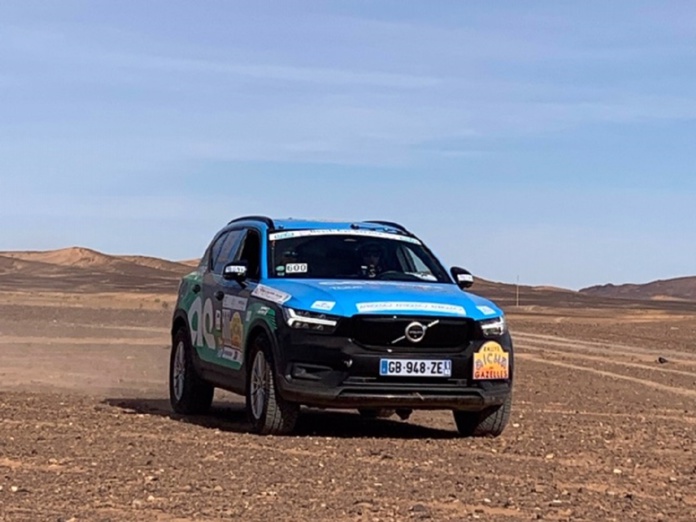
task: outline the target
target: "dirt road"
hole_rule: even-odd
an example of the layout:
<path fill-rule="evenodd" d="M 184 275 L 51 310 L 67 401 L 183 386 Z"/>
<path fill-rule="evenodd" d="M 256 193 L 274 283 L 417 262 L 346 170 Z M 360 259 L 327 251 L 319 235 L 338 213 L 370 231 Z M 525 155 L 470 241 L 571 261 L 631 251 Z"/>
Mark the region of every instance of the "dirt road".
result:
<path fill-rule="evenodd" d="M 660 343 L 629 335 L 603 336 L 601 326 L 589 330 L 581 323 L 512 315 L 518 359 L 513 420 L 501 439 L 459 439 L 450 415 L 446 412 L 417 412 L 407 423 L 395 420 L 367 421 L 352 412 L 305 411 L 296 437 L 258 437 L 248 433 L 239 399 L 219 393 L 212 415 L 187 420 L 171 415 L 166 399 L 167 325 L 169 310 L 152 298 L 93 301 L 35 301 L 5 296 L 0 312 L 0 521 L 212 520 L 637 520 L 696 521 L 696 352 L 689 343 L 694 317 L 676 317 L 672 338 Z"/>

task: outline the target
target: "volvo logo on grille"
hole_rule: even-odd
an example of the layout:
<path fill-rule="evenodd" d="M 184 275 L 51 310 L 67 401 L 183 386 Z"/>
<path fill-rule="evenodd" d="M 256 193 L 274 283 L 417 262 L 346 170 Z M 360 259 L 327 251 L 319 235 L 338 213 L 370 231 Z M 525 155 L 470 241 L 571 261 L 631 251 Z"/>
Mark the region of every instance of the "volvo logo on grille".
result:
<path fill-rule="evenodd" d="M 421 342 L 424 338 L 426 334 L 427 330 L 426 326 L 418 322 L 413 322 L 406 327 L 405 332 L 406 339 L 413 343 L 417 343 Z"/>
<path fill-rule="evenodd" d="M 415 321 L 408 325 L 405 330 L 405 335 L 398 338 L 391 342 L 392 345 L 396 344 L 404 340 L 407 340 L 414 344 L 419 343 L 425 338 L 428 329 L 436 325 L 441 321 L 436 320 L 427 325 L 425 325 L 419 322 Z"/>

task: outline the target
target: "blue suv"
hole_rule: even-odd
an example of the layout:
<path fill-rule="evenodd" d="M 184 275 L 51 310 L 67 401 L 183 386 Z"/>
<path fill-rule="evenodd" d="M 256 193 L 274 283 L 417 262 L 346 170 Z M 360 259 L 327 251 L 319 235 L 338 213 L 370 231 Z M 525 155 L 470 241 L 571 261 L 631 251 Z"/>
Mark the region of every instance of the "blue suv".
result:
<path fill-rule="evenodd" d="M 379 221 L 337 223 L 320 221 L 278 220 L 257 216 L 234 219 L 215 235 L 196 270 L 182 279 L 173 319 L 169 382 L 171 405 L 176 413 L 202 414 L 210 407 L 216 387 L 244 395 L 252 430 L 261 434 L 279 434 L 292 432 L 302 406 L 356 409 L 368 417 L 383 417 L 395 413 L 405 420 L 414 409 L 451 409 L 459 433 L 466 436 L 499 436 L 503 431 L 510 417 L 513 376 L 513 348 L 503 312 L 494 303 L 465 291 L 474 283 L 470 272 L 457 267 L 447 271 L 423 242 L 399 224 Z"/>

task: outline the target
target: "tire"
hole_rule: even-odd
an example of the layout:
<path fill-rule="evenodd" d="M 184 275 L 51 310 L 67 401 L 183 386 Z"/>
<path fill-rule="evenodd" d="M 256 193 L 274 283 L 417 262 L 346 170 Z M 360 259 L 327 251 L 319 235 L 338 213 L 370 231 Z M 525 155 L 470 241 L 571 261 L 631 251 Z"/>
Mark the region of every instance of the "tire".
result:
<path fill-rule="evenodd" d="M 385 419 L 389 418 L 396 413 L 396 410 L 383 408 L 379 409 L 373 409 L 361 408 L 357 410 L 362 418 L 369 419 Z"/>
<path fill-rule="evenodd" d="M 202 379 L 196 372 L 193 362 L 193 350 L 188 332 L 182 328 L 174 335 L 170 359 L 169 380 L 170 404 L 175 413 L 190 415 L 195 414 L 204 414 L 209 410 L 213 400 L 214 387 Z"/>
<path fill-rule="evenodd" d="M 289 434 L 294 430 L 299 414 L 300 408 L 298 404 L 291 403 L 283 399 L 277 391 L 276 379 L 270 342 L 266 336 L 262 334 L 253 339 L 248 354 L 248 367 L 246 391 L 246 405 L 247 413 L 253 432 L 264 435 L 276 435 Z"/>
<path fill-rule="evenodd" d="M 471 437 L 497 437 L 502 434 L 510 418 L 512 401 L 512 396 L 510 393 L 502 405 L 491 408 L 478 412 L 453 411 L 454 418 L 458 431 L 462 436 Z"/>

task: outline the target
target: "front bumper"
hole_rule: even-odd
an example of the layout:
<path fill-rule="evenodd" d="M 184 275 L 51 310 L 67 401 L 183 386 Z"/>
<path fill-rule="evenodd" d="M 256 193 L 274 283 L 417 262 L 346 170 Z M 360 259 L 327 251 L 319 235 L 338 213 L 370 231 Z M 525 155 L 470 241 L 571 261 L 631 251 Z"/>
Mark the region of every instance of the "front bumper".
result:
<path fill-rule="evenodd" d="M 337 408 L 381 408 L 444 409 L 476 411 L 503 404 L 512 391 L 513 361 L 512 345 L 509 335 L 497 340 L 510 355 L 510 380 L 473 381 L 473 354 L 487 341 L 483 340 L 470 341 L 456 351 L 431 350 L 426 347 L 387 350 L 362 346 L 350 339 L 295 331 L 284 329 L 280 337 L 276 361 L 278 365 L 278 389 L 286 400 L 310 406 Z M 380 377 L 379 372 L 380 360 L 384 358 L 395 359 L 447 359 L 452 361 L 452 374 L 450 378 L 430 377 Z"/>

